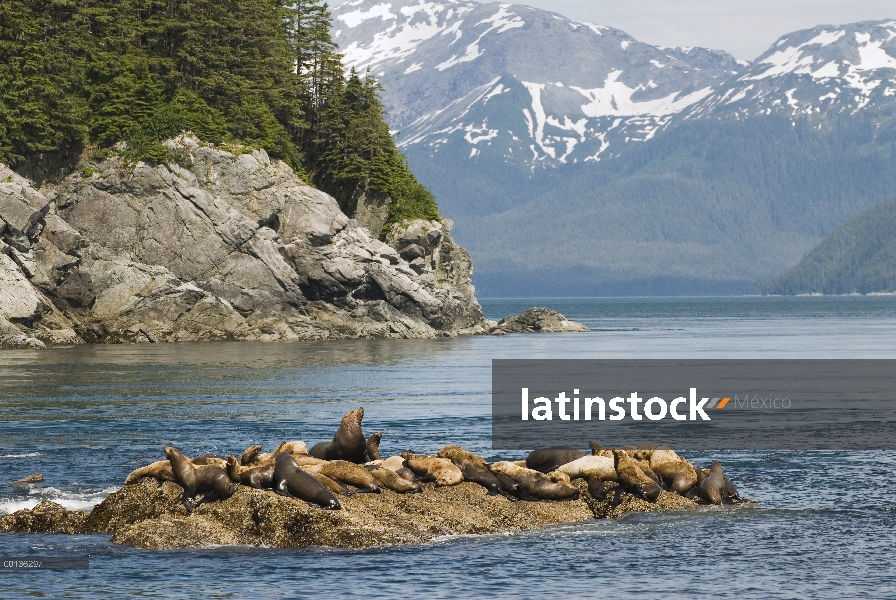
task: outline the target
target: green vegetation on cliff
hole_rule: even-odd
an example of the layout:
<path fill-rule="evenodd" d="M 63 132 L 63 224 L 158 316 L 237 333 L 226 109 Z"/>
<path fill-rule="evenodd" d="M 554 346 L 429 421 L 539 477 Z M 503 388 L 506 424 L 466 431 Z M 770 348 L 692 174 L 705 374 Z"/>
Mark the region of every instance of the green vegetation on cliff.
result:
<path fill-rule="evenodd" d="M 801 262 L 781 275 L 766 282 L 763 289 L 767 293 L 788 295 L 806 293 L 839 294 L 885 292 L 896 292 L 896 198 L 892 198 L 860 213 L 836 229 L 819 243 Z"/>
<path fill-rule="evenodd" d="M 323 0 L 94 0 L 11 0 L 0 6 L 0 161 L 16 165 L 44 153 L 76 153 L 86 146 L 101 152 L 125 140 L 129 158 L 161 162 L 170 158 L 162 142 L 187 129 L 209 143 L 234 142 L 265 148 L 343 203 L 365 187 L 392 196 L 389 223 L 405 218 L 436 218 L 438 214 L 433 195 L 415 179 L 390 137 L 375 79 L 352 72 L 346 79 L 337 48 L 330 38 L 330 13 Z"/>

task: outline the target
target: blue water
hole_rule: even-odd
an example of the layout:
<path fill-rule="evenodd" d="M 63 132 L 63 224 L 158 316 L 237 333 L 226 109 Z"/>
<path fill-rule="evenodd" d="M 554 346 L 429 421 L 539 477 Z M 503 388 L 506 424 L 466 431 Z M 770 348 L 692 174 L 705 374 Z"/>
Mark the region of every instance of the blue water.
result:
<path fill-rule="evenodd" d="M 384 430 L 383 452 L 433 452 L 452 441 L 492 459 L 500 457 L 490 449 L 490 362 L 494 358 L 896 358 L 896 297 L 747 298 L 484 300 L 487 317 L 495 319 L 538 305 L 551 307 L 593 328 L 589 334 L 540 334 L 432 340 L 98 346 L 0 353 L 0 460 L 3 482 L 40 471 L 46 482 L 26 494 L 0 484 L 0 513 L 32 506 L 44 497 L 86 511 L 116 488 L 131 469 L 162 457 L 161 446 L 170 443 L 190 453 L 231 453 L 257 442 L 269 449 L 283 439 L 329 439 L 342 413 L 363 404 L 366 431 Z M 692 513 L 637 515 L 522 534 L 447 538 L 421 546 L 360 551 L 223 548 L 153 552 L 115 546 L 104 536 L 0 534 L 0 555 L 91 555 L 89 572 L 0 572 L 0 598 L 34 597 L 259 598 L 356 595 L 365 597 L 456 596 L 689 597 L 707 595 L 748 598 L 896 597 L 896 572 L 891 555 L 896 544 L 896 452 L 721 452 L 686 455 L 700 464 L 719 458 L 742 494 L 760 502 L 759 508 L 721 508 Z"/>

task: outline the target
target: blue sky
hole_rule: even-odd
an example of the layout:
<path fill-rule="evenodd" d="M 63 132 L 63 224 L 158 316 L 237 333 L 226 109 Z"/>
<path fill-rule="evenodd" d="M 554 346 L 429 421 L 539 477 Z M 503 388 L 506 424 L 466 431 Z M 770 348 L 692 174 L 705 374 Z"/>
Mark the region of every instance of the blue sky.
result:
<path fill-rule="evenodd" d="M 810 28 L 820 24 L 837 24 L 896 17 L 896 0 L 741 0 L 737 2 L 726 0 L 528 0 L 519 3 L 557 12 L 574 19 L 619 28 L 641 41 L 655 45 L 672 46 L 701 46 L 725 50 L 741 59 L 754 60 L 782 35 L 795 30 Z M 331 5 L 341 4 L 341 0 L 334 0 Z"/>

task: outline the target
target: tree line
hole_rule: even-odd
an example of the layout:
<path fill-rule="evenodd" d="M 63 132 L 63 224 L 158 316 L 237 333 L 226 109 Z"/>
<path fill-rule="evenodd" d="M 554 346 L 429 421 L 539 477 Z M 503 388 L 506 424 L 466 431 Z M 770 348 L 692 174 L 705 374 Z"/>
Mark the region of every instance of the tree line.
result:
<path fill-rule="evenodd" d="M 60 151 L 87 150 L 98 157 L 118 150 L 129 159 L 163 163 L 171 158 L 162 142 L 186 130 L 211 143 L 236 143 L 263 148 L 344 205 L 362 188 L 391 195 L 389 224 L 405 218 L 438 218 L 434 196 L 416 180 L 389 134 L 377 81 L 368 73 L 345 72 L 340 54 L 330 35 L 331 15 L 323 0 L 10 0 L 0 4 L 0 162 L 14 166 L 32 156 Z"/>

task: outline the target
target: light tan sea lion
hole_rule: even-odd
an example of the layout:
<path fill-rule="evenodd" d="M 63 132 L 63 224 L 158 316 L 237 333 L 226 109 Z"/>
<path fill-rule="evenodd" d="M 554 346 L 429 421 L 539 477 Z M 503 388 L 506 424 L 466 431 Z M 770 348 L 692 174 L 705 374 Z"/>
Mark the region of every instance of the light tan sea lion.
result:
<path fill-rule="evenodd" d="M 614 466 L 618 484 L 614 504 L 618 504 L 623 492 L 627 492 L 650 502 L 655 502 L 661 491 L 660 486 L 652 479 L 646 475 L 636 461 L 631 458 L 624 450 L 614 450 Z"/>
<path fill-rule="evenodd" d="M 579 489 L 566 481 L 563 481 L 561 475 L 554 474 L 554 478 L 562 480 L 558 481 L 550 476 L 531 469 L 519 466 L 512 462 L 502 461 L 491 465 L 490 469 L 517 482 L 520 486 L 520 498 L 528 500 L 571 500 L 579 497 Z"/>
<path fill-rule="evenodd" d="M 616 481 L 616 476 L 613 459 L 605 456 L 601 456 L 589 455 L 560 466 L 558 470 L 568 475 L 572 478 L 585 478 L 591 476 L 603 481 Z"/>
<path fill-rule="evenodd" d="M 450 460 L 433 456 L 423 455 L 418 455 L 408 452 L 406 452 L 401 455 L 405 460 L 407 466 L 416 476 L 420 477 L 422 481 L 434 481 L 437 486 L 446 486 L 457 485 L 463 481 L 463 474 L 459 467 L 453 464 Z"/>
<path fill-rule="evenodd" d="M 683 495 L 697 484 L 697 478 L 696 471 L 693 465 L 672 450 L 661 449 L 653 451 L 650 457 L 650 467 L 663 481 L 670 491 Z"/>

